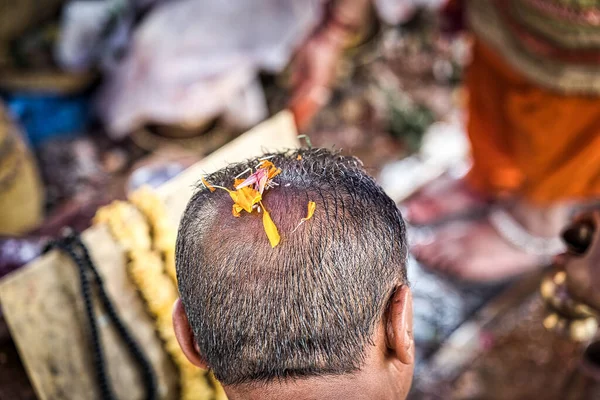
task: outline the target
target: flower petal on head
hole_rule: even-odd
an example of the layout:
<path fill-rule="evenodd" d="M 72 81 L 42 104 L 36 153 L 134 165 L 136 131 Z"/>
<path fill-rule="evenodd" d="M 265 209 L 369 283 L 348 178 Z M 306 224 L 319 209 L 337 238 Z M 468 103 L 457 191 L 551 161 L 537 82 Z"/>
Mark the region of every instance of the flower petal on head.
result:
<path fill-rule="evenodd" d="M 309 201 L 307 208 L 307 216 L 301 219 L 301 220 L 294 230 L 290 233 L 294 233 L 305 221 L 307 221 L 313 217 L 316 207 L 316 203 L 313 201 Z"/>
<path fill-rule="evenodd" d="M 267 160 L 262 160 L 257 167 L 257 170 L 245 179 L 234 178 L 234 190 L 230 190 L 225 187 L 219 186 L 215 186 L 218 188 L 227 191 L 233 201 L 232 210 L 233 217 L 240 217 L 242 210 L 251 213 L 256 210 L 258 214 L 262 211 L 263 227 L 271 245 L 274 248 L 279 244 L 281 239 L 278 230 L 269 213 L 261 202 L 265 190 L 277 185 L 271 180 L 282 172 L 280 168 L 275 167 L 273 163 Z M 306 219 L 311 218 L 314 212 L 315 204 L 311 201 Z M 211 192 L 215 190 L 215 187 L 211 185 L 202 177 L 202 182 Z M 240 175 L 252 170 L 248 169 Z M 260 207 L 256 206 L 260 203 Z"/>
<path fill-rule="evenodd" d="M 240 213 L 243 209 L 242 207 L 235 203 L 234 203 L 232 207 L 232 215 L 235 217 L 240 217 L 241 214 Z"/>
<path fill-rule="evenodd" d="M 261 194 L 257 191 L 250 187 L 244 187 L 240 189 L 235 191 L 229 191 L 230 196 L 234 202 L 236 204 L 244 210 L 249 213 L 251 213 L 254 205 L 260 202 L 262 198 Z"/>
<path fill-rule="evenodd" d="M 273 163 L 268 160 L 264 160 L 259 164 L 259 168 L 267 170 L 268 177 L 269 181 L 282 172 L 280 168 L 275 167 Z"/>
<path fill-rule="evenodd" d="M 241 188 L 256 184 L 258 181 L 258 177 L 259 173 L 261 174 L 265 174 L 265 172 L 259 169 L 256 172 L 252 174 L 247 178 L 239 183 L 235 184 L 240 180 L 236 179 L 234 183 L 235 187 L 235 189 L 241 189 Z"/>
<path fill-rule="evenodd" d="M 249 186 L 254 185 L 254 189 L 258 191 L 262 195 L 266 187 L 274 177 L 281 173 L 281 169 L 276 168 L 269 160 L 264 160 L 259 163 L 257 170 L 244 180 L 240 182 L 236 179 L 234 183 L 236 189 L 240 189 Z"/>
<path fill-rule="evenodd" d="M 269 213 L 261 202 L 263 214 L 263 226 L 266 234 L 272 247 L 273 248 L 277 246 L 280 242 L 280 235 L 276 226 L 271 218 Z"/>
<path fill-rule="evenodd" d="M 210 192 L 214 192 L 216 189 L 203 177 L 201 177 L 201 182 L 202 182 L 204 186 L 210 190 Z"/>
<path fill-rule="evenodd" d="M 306 221 L 312 218 L 316 208 L 316 203 L 313 201 L 309 201 L 308 206 L 307 216 L 304 218 L 302 218 L 302 221 Z"/>

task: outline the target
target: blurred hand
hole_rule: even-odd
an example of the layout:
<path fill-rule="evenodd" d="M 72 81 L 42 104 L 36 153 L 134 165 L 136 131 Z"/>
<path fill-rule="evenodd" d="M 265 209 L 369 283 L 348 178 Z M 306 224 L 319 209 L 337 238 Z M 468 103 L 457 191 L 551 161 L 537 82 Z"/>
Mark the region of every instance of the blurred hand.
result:
<path fill-rule="evenodd" d="M 304 130 L 318 111 L 328 103 L 331 93 L 331 85 L 335 79 L 337 64 L 343 53 L 343 42 L 340 38 L 339 32 L 334 32 L 336 28 L 325 26 L 324 28 L 316 32 L 298 51 L 292 65 L 291 77 L 292 94 L 289 106 L 294 115 L 297 126 L 300 131 Z"/>
<path fill-rule="evenodd" d="M 567 285 L 570 293 L 574 298 L 587 304 L 594 308 L 600 312 L 600 210 L 579 217 L 575 220 L 589 220 L 593 222 L 595 229 L 591 244 L 583 256 L 567 255 L 561 256 L 560 262 L 564 264 L 565 270 L 567 273 Z"/>

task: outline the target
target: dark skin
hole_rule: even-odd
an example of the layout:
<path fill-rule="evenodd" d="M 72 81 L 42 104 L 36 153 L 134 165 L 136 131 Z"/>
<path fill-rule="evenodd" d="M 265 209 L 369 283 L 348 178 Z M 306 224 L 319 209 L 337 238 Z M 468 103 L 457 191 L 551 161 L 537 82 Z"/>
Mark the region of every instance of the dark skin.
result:
<path fill-rule="evenodd" d="M 329 12 L 322 24 L 300 48 L 296 54 L 292 64 L 291 82 L 292 86 L 292 96 L 289 106 L 295 117 L 298 128 L 301 132 L 307 127 L 314 116 L 329 101 L 331 85 L 334 81 L 337 63 L 341 59 L 345 44 L 366 22 L 370 8 L 370 0 L 338 0 L 329 2 Z"/>
<path fill-rule="evenodd" d="M 414 367 L 414 352 L 412 294 L 407 285 L 401 285 L 395 291 L 382 319 L 376 327 L 372 339 L 374 345 L 366 347 L 366 358 L 364 366 L 356 373 L 338 376 L 328 376 L 288 380 L 264 384 L 263 383 L 223 386 L 230 400 L 274 400 L 345 399 L 350 400 L 405 399 L 410 389 Z M 208 368 L 195 341 L 182 303 L 178 300 L 174 305 L 173 318 L 175 334 L 184 353 L 191 363 L 200 368 Z"/>

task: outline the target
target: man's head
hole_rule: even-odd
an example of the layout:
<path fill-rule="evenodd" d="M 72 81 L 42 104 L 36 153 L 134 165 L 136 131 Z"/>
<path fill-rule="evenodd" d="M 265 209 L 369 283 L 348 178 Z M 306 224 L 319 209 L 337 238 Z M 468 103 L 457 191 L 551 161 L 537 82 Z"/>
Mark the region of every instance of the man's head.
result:
<path fill-rule="evenodd" d="M 209 367 L 223 384 L 231 398 L 266 398 L 270 389 L 277 388 L 275 398 L 285 398 L 285 392 L 294 388 L 310 398 L 336 398 L 354 385 L 371 383 L 384 395 L 404 396 L 409 388 L 413 362 L 412 321 L 412 302 L 406 276 L 407 247 L 403 220 L 395 204 L 364 170 L 360 161 L 321 149 L 311 149 L 264 156 L 283 172 L 273 179 L 277 185 L 264 192 L 262 204 L 269 212 L 281 236 L 281 243 L 272 249 L 263 227 L 262 215 L 257 212 L 234 217 L 231 211 L 233 201 L 225 190 L 210 191 L 202 186 L 192 198 L 182 218 L 177 241 L 176 260 L 181 300 L 174 309 L 175 332 L 188 358 L 197 365 Z M 233 165 L 205 177 L 211 185 L 232 188 L 233 179 L 260 163 L 255 160 Z M 310 200 L 317 204 L 312 218 L 300 224 Z M 375 398 L 376 393 L 357 393 L 352 398 Z M 303 388 L 307 384 L 311 389 L 327 391 L 328 397 Z"/>

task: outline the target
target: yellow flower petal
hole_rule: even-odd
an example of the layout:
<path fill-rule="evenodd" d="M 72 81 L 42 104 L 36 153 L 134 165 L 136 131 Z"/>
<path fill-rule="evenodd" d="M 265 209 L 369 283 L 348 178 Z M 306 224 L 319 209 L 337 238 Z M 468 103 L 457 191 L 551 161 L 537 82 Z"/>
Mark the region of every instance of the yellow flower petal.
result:
<path fill-rule="evenodd" d="M 302 221 L 306 221 L 312 218 L 313 215 L 316 208 L 316 203 L 312 201 L 309 201 L 308 205 L 308 209 L 307 216 L 304 218 L 302 218 Z"/>
<path fill-rule="evenodd" d="M 261 204 L 263 215 L 263 226 L 266 234 L 273 249 L 279 244 L 280 240 L 280 236 L 277 228 L 270 216 L 270 215 L 262 203 Z"/>
<path fill-rule="evenodd" d="M 201 177 L 201 181 L 204 185 L 207 188 L 212 192 L 214 192 L 216 189 L 203 177 Z"/>
<path fill-rule="evenodd" d="M 248 213 L 252 212 L 254 204 L 256 204 L 260 202 L 262 198 L 261 194 L 257 191 L 250 187 L 244 187 L 240 189 L 235 191 L 229 191 L 230 196 L 235 203 Z"/>
<path fill-rule="evenodd" d="M 232 213 L 234 217 L 240 217 L 240 212 L 244 209 L 238 205 L 234 203 L 232 209 Z"/>

